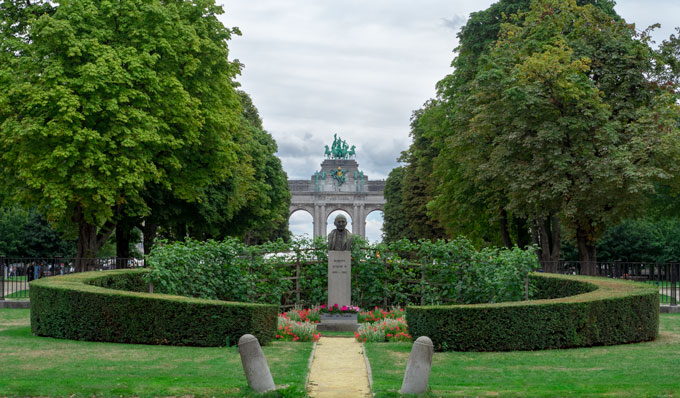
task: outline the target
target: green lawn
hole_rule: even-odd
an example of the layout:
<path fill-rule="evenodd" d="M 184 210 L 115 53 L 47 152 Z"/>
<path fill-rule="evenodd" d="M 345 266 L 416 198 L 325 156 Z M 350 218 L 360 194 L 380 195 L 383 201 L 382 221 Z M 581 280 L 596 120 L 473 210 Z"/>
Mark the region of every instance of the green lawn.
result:
<path fill-rule="evenodd" d="M 5 295 L 5 299 L 29 299 L 29 290 L 20 290 L 7 295 Z"/>
<path fill-rule="evenodd" d="M 237 347 L 208 348 L 156 346 L 86 342 L 54 339 L 33 336 L 30 331 L 29 310 L 17 309 L 0 309 L 0 396 L 83 397 L 128 397 L 183 396 L 238 397 L 256 395 L 247 386 Z M 276 384 L 290 386 L 281 393 L 271 396 L 305 397 L 304 386 L 312 343 L 290 343 L 277 342 L 263 348 Z"/>
<path fill-rule="evenodd" d="M 10 276 L 4 279 L 6 281 L 25 281 L 27 280 L 27 276 L 23 275 L 24 276 Z"/>
<path fill-rule="evenodd" d="M 459 352 L 435 353 L 430 381 L 430 397 L 486 396 L 485 397 L 674 397 L 680 396 L 680 314 L 661 314 L 660 337 L 654 342 L 595 348 L 522 352 L 467 353 Z M 372 343 L 367 345 L 367 352 L 371 365 L 376 397 L 396 397 L 401 384 L 411 344 L 384 344 Z"/>

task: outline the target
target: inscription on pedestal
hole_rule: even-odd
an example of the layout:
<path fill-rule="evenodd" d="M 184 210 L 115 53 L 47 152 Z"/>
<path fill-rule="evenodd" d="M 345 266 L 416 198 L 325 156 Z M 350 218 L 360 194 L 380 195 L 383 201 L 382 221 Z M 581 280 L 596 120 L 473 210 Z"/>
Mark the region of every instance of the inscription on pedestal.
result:
<path fill-rule="evenodd" d="M 328 305 L 332 306 L 336 304 L 341 307 L 351 305 L 351 251 L 328 251 Z"/>

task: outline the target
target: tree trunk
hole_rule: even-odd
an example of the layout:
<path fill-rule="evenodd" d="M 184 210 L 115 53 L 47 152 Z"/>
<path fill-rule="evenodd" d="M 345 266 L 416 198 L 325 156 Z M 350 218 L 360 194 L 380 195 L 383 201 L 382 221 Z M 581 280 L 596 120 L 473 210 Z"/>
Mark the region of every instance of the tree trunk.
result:
<path fill-rule="evenodd" d="M 526 249 L 530 242 L 530 236 L 526 218 L 513 217 L 513 221 L 516 229 L 517 235 L 517 245 L 522 249 Z"/>
<path fill-rule="evenodd" d="M 74 266 L 76 272 L 83 272 L 89 270 L 94 259 L 97 255 L 96 238 L 96 226 L 86 221 L 81 207 L 77 207 L 72 217 L 73 222 L 78 226 L 78 231 L 76 263 Z"/>
<path fill-rule="evenodd" d="M 576 235 L 579 257 L 580 266 L 582 275 L 596 275 L 596 243 L 591 234 L 585 228 L 578 227 L 576 231 Z"/>
<path fill-rule="evenodd" d="M 548 218 L 540 218 L 536 220 L 535 224 L 538 230 L 539 240 L 539 257 L 544 271 L 553 273 L 557 272 L 557 268 L 559 260 L 561 245 L 561 233 L 559 217 L 553 215 Z"/>
<path fill-rule="evenodd" d="M 75 269 L 82 272 L 94 269 L 97 262 L 98 251 L 109 237 L 115 228 L 115 224 L 109 221 L 98 231 L 97 226 L 87 221 L 81 207 L 76 208 L 72 219 L 78 226 L 77 259 Z"/>
<path fill-rule="evenodd" d="M 142 228 L 143 236 L 143 240 L 144 254 L 147 255 L 149 254 L 152 247 L 158 230 L 159 224 L 145 220 Z"/>
<path fill-rule="evenodd" d="M 500 211 L 500 221 L 501 233 L 503 244 L 506 248 L 511 249 L 513 245 L 510 235 L 509 236 L 507 217 L 507 213 L 505 209 L 501 208 Z"/>
<path fill-rule="evenodd" d="M 82 218 L 78 223 L 77 261 L 76 270 L 83 272 L 93 269 L 97 256 L 99 247 L 97 247 L 97 229 L 95 225 L 90 224 Z"/>
<path fill-rule="evenodd" d="M 128 268 L 128 263 L 130 255 L 130 251 L 131 229 L 134 227 L 128 223 L 124 221 L 120 221 L 116 226 L 116 269 L 124 268 Z"/>

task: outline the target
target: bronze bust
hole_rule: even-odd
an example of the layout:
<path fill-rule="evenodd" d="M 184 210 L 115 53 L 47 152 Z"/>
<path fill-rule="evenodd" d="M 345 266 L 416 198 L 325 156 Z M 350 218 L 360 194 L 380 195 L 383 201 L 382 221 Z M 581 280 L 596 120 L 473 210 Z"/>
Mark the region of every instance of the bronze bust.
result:
<path fill-rule="evenodd" d="M 341 214 L 335 217 L 334 224 L 336 228 L 328 234 L 328 251 L 340 251 L 351 250 L 352 234 L 346 229 L 347 223 L 347 218 Z"/>

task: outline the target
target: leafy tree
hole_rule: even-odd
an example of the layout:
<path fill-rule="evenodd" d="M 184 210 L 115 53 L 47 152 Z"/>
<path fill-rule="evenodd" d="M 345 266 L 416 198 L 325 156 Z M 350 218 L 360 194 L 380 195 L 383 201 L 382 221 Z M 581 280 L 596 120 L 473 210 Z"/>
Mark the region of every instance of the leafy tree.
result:
<path fill-rule="evenodd" d="M 516 244 L 525 247 L 529 240 L 528 232 L 529 224 L 526 217 L 507 208 L 508 199 L 503 185 L 498 184 L 473 170 L 464 168 L 460 159 L 468 156 L 485 157 L 486 153 L 483 148 L 472 149 L 454 148 L 451 144 L 451 137 L 469 129 L 470 109 L 467 99 L 471 93 L 473 81 L 476 76 L 480 58 L 489 52 L 491 45 L 497 40 L 500 28 L 507 16 L 529 8 L 530 0 L 501 0 L 487 9 L 471 14 L 468 21 L 458 34 L 460 46 L 456 49 L 458 54 L 452 63 L 455 71 L 440 81 L 437 86 L 438 97 L 445 107 L 450 127 L 441 131 L 434 136 L 442 151 L 435 160 L 433 177 L 435 188 L 434 197 L 430 205 L 431 210 L 436 213 L 439 220 L 448 230 L 450 237 L 460 233 L 470 235 L 477 244 L 502 244 L 509 248 Z"/>
<path fill-rule="evenodd" d="M 182 240 L 188 236 L 199 240 L 214 239 L 223 239 L 229 236 L 241 238 L 248 244 L 256 244 L 281 238 L 289 239 L 288 216 L 290 200 L 287 178 L 280 161 L 276 156 L 277 146 L 271 135 L 264 130 L 259 114 L 250 97 L 244 91 L 238 91 L 242 109 L 239 127 L 240 133 L 236 136 L 237 152 L 241 161 L 240 167 L 224 180 L 216 181 L 205 188 L 197 201 L 188 202 L 172 197 L 161 197 L 159 210 L 153 216 L 167 215 L 157 223 L 163 227 L 163 235 L 174 240 Z"/>
<path fill-rule="evenodd" d="M 487 147 L 489 157 L 474 160 L 467 165 L 489 176 L 498 184 L 506 186 L 509 208 L 537 219 L 561 215 L 568 232 L 574 235 L 578 245 L 580 261 L 586 264 L 585 273 L 593 273 L 597 239 L 607 224 L 616 222 L 645 200 L 644 193 L 653 191 L 653 179 L 670 177 L 673 171 L 668 162 L 674 158 L 679 140 L 674 126 L 677 109 L 672 91 L 650 84 L 648 77 L 652 70 L 653 54 L 645 36 L 638 36 L 634 28 L 590 5 L 577 6 L 575 2 L 545 0 L 532 3 L 531 9 L 511 24 L 503 24 L 498 42 L 487 57 L 483 57 L 470 99 L 472 111 L 469 130 L 455 137 L 467 147 Z"/>
<path fill-rule="evenodd" d="M 668 217 L 659 219 L 648 217 L 639 219 L 626 219 L 617 225 L 608 227 L 597 243 L 598 261 L 649 262 L 665 263 L 670 262 L 678 262 L 680 258 L 680 220 Z M 572 242 L 566 242 L 564 253 L 564 259 L 570 261 L 578 261 L 578 251 Z"/>
<path fill-rule="evenodd" d="M 498 214 L 489 221 L 499 220 L 504 243 L 510 243 L 508 226 L 515 225 L 515 231 L 525 233 L 530 225 L 544 261 L 559 259 L 562 224 L 566 224 L 566 231 L 579 241 L 583 261 L 590 262 L 595 258 L 594 242 L 608 223 L 615 223 L 644 200 L 643 192 L 652 192 L 654 181 L 670 175 L 676 136 L 672 121 L 678 119 L 669 85 L 653 80 L 665 61 L 650 49 L 646 32 L 640 35 L 615 14 L 612 1 L 500 1 L 486 10 L 473 14 L 459 35 L 461 45 L 453 62 L 455 70 L 438 84 L 438 93 L 448 110 L 453 127 L 436 138 L 443 146 L 435 162 L 436 194 L 431 205 L 446 226 L 464 209 L 477 209 L 466 214 Z M 508 23 L 505 16 L 516 13 Z"/>
<path fill-rule="evenodd" d="M 406 167 L 401 166 L 392 169 L 386 180 L 384 191 L 384 195 L 386 202 L 384 209 L 383 220 L 383 242 L 392 242 L 397 241 L 403 238 L 410 239 L 416 238 L 410 228 L 410 223 L 406 220 L 404 207 L 402 197 L 402 188 L 404 176 L 406 172 Z"/>
<path fill-rule="evenodd" d="M 413 142 L 409 149 L 402 154 L 400 160 L 407 163 L 402 182 L 402 198 L 404 215 L 410 229 L 414 234 L 413 238 L 435 239 L 443 237 L 445 232 L 441 227 L 437 219 L 428 212 L 427 205 L 432 198 L 434 188 L 431 176 L 434 158 L 438 155 L 439 150 L 432 138 L 435 134 L 448 126 L 444 108 L 436 101 L 428 101 L 423 108 L 414 112 L 411 119 L 411 135 Z"/>
<path fill-rule="evenodd" d="M 54 230 L 36 210 L 24 210 L 17 207 L 0 208 L 0 256 L 11 257 L 71 257 L 75 254 L 76 246 L 74 240 L 64 239 L 60 233 Z"/>
<path fill-rule="evenodd" d="M 211 1 L 123 1 L 114 3 L 91 0 L 67 0 L 38 18 L 28 18 L 23 33 L 10 40 L 5 33 L 2 38 L 3 59 L 10 60 L 0 65 L 0 142 L 2 146 L 0 180 L 18 202 L 36 206 L 58 225 L 76 224 L 78 228 L 78 257 L 94 257 L 122 213 L 149 214 L 144 192 L 150 184 L 157 184 L 183 200 L 195 200 L 210 181 L 226 178 L 239 165 L 233 135 L 238 133 L 239 102 L 232 85 L 232 79 L 239 71 L 240 65 L 228 61 L 227 41 L 235 31 L 227 29 L 216 18 L 223 11 Z"/>

